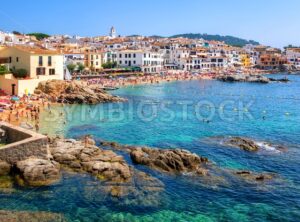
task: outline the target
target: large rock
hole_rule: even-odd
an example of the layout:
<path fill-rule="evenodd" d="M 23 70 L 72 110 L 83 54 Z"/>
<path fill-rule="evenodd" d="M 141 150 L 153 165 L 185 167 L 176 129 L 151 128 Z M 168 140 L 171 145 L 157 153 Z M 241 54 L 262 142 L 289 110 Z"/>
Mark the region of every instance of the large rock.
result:
<path fill-rule="evenodd" d="M 176 173 L 195 172 L 201 174 L 206 174 L 206 170 L 200 166 L 208 161 L 207 158 L 203 158 L 186 150 L 178 149 L 157 149 L 145 147 L 139 147 L 134 149 L 130 152 L 130 156 L 134 163 L 139 164 L 145 165 L 160 171 L 172 173 Z"/>
<path fill-rule="evenodd" d="M 109 94 L 103 90 L 92 88 L 94 87 L 88 86 L 85 82 L 79 81 L 74 81 L 52 80 L 48 80 L 40 83 L 35 91 L 36 94 L 44 94 L 48 96 L 56 98 L 58 102 L 62 102 L 72 104 L 94 104 L 106 102 L 114 102 L 125 101 L 122 98 L 115 96 Z"/>
<path fill-rule="evenodd" d="M 23 161 L 21 161 L 17 162 L 16 166 L 17 170 L 18 168 L 19 174 L 17 177 L 17 181 L 19 185 L 40 186 L 45 186 L 50 185 L 56 182 L 60 179 L 60 167 L 58 163 L 57 162 L 43 159 L 30 158 Z"/>
<path fill-rule="evenodd" d="M 95 142 L 93 140 L 89 139 L 85 141 L 79 141 L 58 139 L 53 141 L 50 147 L 50 150 L 54 160 L 76 171 L 84 171 L 89 173 L 104 181 L 121 182 L 127 181 L 131 179 L 131 174 L 130 169 L 128 165 L 123 158 L 112 151 L 100 149 L 99 147 L 95 146 Z"/>
<path fill-rule="evenodd" d="M 260 149 L 259 145 L 252 140 L 247 138 L 239 137 L 229 137 L 224 139 L 224 144 L 234 147 L 236 147 L 249 152 L 254 152 L 259 150 Z"/>

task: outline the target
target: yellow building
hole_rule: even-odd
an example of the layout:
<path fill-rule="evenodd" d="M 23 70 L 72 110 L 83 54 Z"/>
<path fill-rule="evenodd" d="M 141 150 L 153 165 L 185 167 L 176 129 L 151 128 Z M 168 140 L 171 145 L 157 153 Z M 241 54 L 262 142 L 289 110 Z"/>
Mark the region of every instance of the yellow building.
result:
<path fill-rule="evenodd" d="M 103 52 L 98 50 L 86 50 L 85 55 L 85 66 L 89 69 L 95 71 L 99 71 L 103 69 L 102 67 L 103 61 Z"/>
<path fill-rule="evenodd" d="M 251 63 L 250 55 L 246 54 L 241 54 L 240 57 L 240 59 L 242 66 L 246 68 L 251 67 L 252 64 Z"/>
<path fill-rule="evenodd" d="M 6 61 L 5 65 L 10 69 L 18 70 L 19 69 L 25 69 L 27 72 L 27 78 L 16 78 L 11 74 L 7 74 L 0 76 L 0 89 L 11 95 L 16 95 L 21 96 L 28 93 L 32 94 L 37 86 L 41 81 L 45 81 L 51 79 L 64 79 L 64 73 L 63 64 L 64 60 L 63 55 L 55 51 L 47 50 L 34 47 L 16 46 L 11 47 L 6 47 L 0 50 L 0 58 L 2 58 L 2 61 Z"/>

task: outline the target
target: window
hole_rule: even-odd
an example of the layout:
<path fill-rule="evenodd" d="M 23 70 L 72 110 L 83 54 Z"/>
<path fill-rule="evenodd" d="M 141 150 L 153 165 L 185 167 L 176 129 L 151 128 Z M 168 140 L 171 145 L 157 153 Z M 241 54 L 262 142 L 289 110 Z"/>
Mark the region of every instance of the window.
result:
<path fill-rule="evenodd" d="M 55 75 L 55 69 L 49 69 L 49 75 Z"/>
<path fill-rule="evenodd" d="M 38 67 L 36 70 L 36 75 L 45 75 L 45 68 L 42 67 Z"/>
<path fill-rule="evenodd" d="M 133 64 L 136 64 L 136 61 L 134 59 Z"/>
<path fill-rule="evenodd" d="M 39 66 L 43 66 L 43 57 L 41 56 L 39 56 Z"/>
<path fill-rule="evenodd" d="M 136 54 L 134 52 L 133 57 L 136 58 Z"/>
<path fill-rule="evenodd" d="M 96 62 L 96 66 L 98 66 L 98 64 L 100 63 Z"/>
<path fill-rule="evenodd" d="M 119 64 L 122 64 L 122 61 L 119 61 Z"/>
<path fill-rule="evenodd" d="M 96 57 L 97 60 L 99 58 L 97 54 Z"/>
<path fill-rule="evenodd" d="M 131 54 L 127 54 L 129 55 L 129 58 L 131 58 Z"/>
<path fill-rule="evenodd" d="M 13 62 L 12 61 L 12 57 L 9 57 L 9 63 Z"/>
<path fill-rule="evenodd" d="M 92 56 L 94 55 L 91 55 L 91 59 L 92 61 L 94 57 Z"/>
<path fill-rule="evenodd" d="M 16 57 L 16 62 L 19 62 L 19 57 Z"/>
<path fill-rule="evenodd" d="M 122 58 L 122 54 L 119 54 L 119 58 Z"/>
<path fill-rule="evenodd" d="M 52 57 L 50 56 L 48 56 L 48 66 L 52 66 Z"/>
<path fill-rule="evenodd" d="M 127 64 L 127 60 L 125 60 L 125 64 Z"/>
<path fill-rule="evenodd" d="M 125 58 L 127 58 L 127 54 L 125 54 Z"/>

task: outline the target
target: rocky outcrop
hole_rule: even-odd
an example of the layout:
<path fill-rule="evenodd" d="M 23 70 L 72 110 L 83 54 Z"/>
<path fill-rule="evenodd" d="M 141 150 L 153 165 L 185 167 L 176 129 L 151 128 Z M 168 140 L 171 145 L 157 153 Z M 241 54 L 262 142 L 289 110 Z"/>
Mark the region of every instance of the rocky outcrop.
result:
<path fill-rule="evenodd" d="M 23 161 L 19 161 L 16 165 L 17 171 L 18 169 L 17 181 L 19 185 L 38 186 L 45 186 L 50 185 L 56 182 L 60 179 L 60 167 L 58 163 L 54 161 L 33 158 L 29 158 L 29 159 Z"/>
<path fill-rule="evenodd" d="M 217 80 L 219 80 L 225 82 L 245 82 L 262 83 L 268 83 L 271 81 L 268 78 L 261 75 L 223 75 L 218 77 L 217 76 Z"/>
<path fill-rule="evenodd" d="M 45 212 L 37 212 L 17 211 L 12 211 L 0 210 L 0 221 L 11 222 L 64 222 L 66 221 L 64 217 L 60 214 Z"/>
<path fill-rule="evenodd" d="M 208 162 L 207 158 L 201 157 L 186 150 L 178 149 L 155 149 L 144 147 L 139 147 L 134 149 L 130 152 L 130 156 L 134 163 L 139 164 L 145 165 L 157 170 L 170 173 L 179 173 L 194 172 L 198 174 L 205 175 L 208 173 L 202 166 Z"/>
<path fill-rule="evenodd" d="M 270 81 L 275 82 L 280 82 L 285 83 L 291 81 L 287 78 L 282 78 L 278 79 L 274 78 L 269 78 Z"/>
<path fill-rule="evenodd" d="M 279 82 L 288 82 L 290 81 L 286 78 L 278 79 L 273 78 L 269 78 L 265 76 L 261 75 L 246 75 L 238 74 L 240 75 L 235 74 L 233 75 L 222 75 L 218 77 L 217 76 L 217 80 L 225 82 L 243 82 L 258 83 L 262 83 Z"/>
<path fill-rule="evenodd" d="M 259 145 L 252 140 L 247 138 L 239 137 L 227 137 L 229 138 L 225 138 L 223 142 L 224 142 L 225 145 L 228 145 L 234 147 L 239 148 L 245 151 L 252 152 L 258 151 L 260 149 Z"/>
<path fill-rule="evenodd" d="M 155 148 L 134 146 L 128 145 L 123 145 L 113 141 L 100 141 L 101 146 L 108 147 L 115 150 L 122 151 L 129 153 L 131 158 L 134 163 L 148 166 L 159 171 L 167 172 L 172 173 L 182 173 L 191 172 L 196 173 L 202 175 L 206 175 L 209 171 L 205 168 L 205 164 L 208 163 L 208 158 L 202 157 L 183 149 L 161 149 Z"/>
<path fill-rule="evenodd" d="M 125 101 L 122 98 L 108 94 L 106 91 L 92 87 L 81 81 L 74 81 L 52 80 L 48 80 L 39 84 L 35 91 L 36 94 L 43 94 L 50 97 L 55 98 L 60 102 L 71 104 L 95 104 L 109 102 L 116 102 Z"/>
<path fill-rule="evenodd" d="M 100 179 L 104 181 L 123 182 L 127 181 L 131 179 L 131 174 L 130 169 L 128 165 L 122 157 L 110 150 L 103 150 L 96 146 L 94 141 L 90 139 L 83 141 L 69 140 L 57 139 L 52 142 L 50 149 L 51 153 L 53 156 L 54 160 L 76 171 L 84 171 L 90 173 Z"/>

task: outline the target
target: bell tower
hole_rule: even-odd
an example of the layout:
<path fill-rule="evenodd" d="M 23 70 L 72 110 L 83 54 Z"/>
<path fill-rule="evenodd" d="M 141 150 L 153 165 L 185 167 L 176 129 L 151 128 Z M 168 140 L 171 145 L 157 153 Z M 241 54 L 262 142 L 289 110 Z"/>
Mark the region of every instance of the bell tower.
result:
<path fill-rule="evenodd" d="M 110 30 L 110 37 L 112 38 L 116 38 L 117 36 L 116 30 L 113 25 Z"/>

